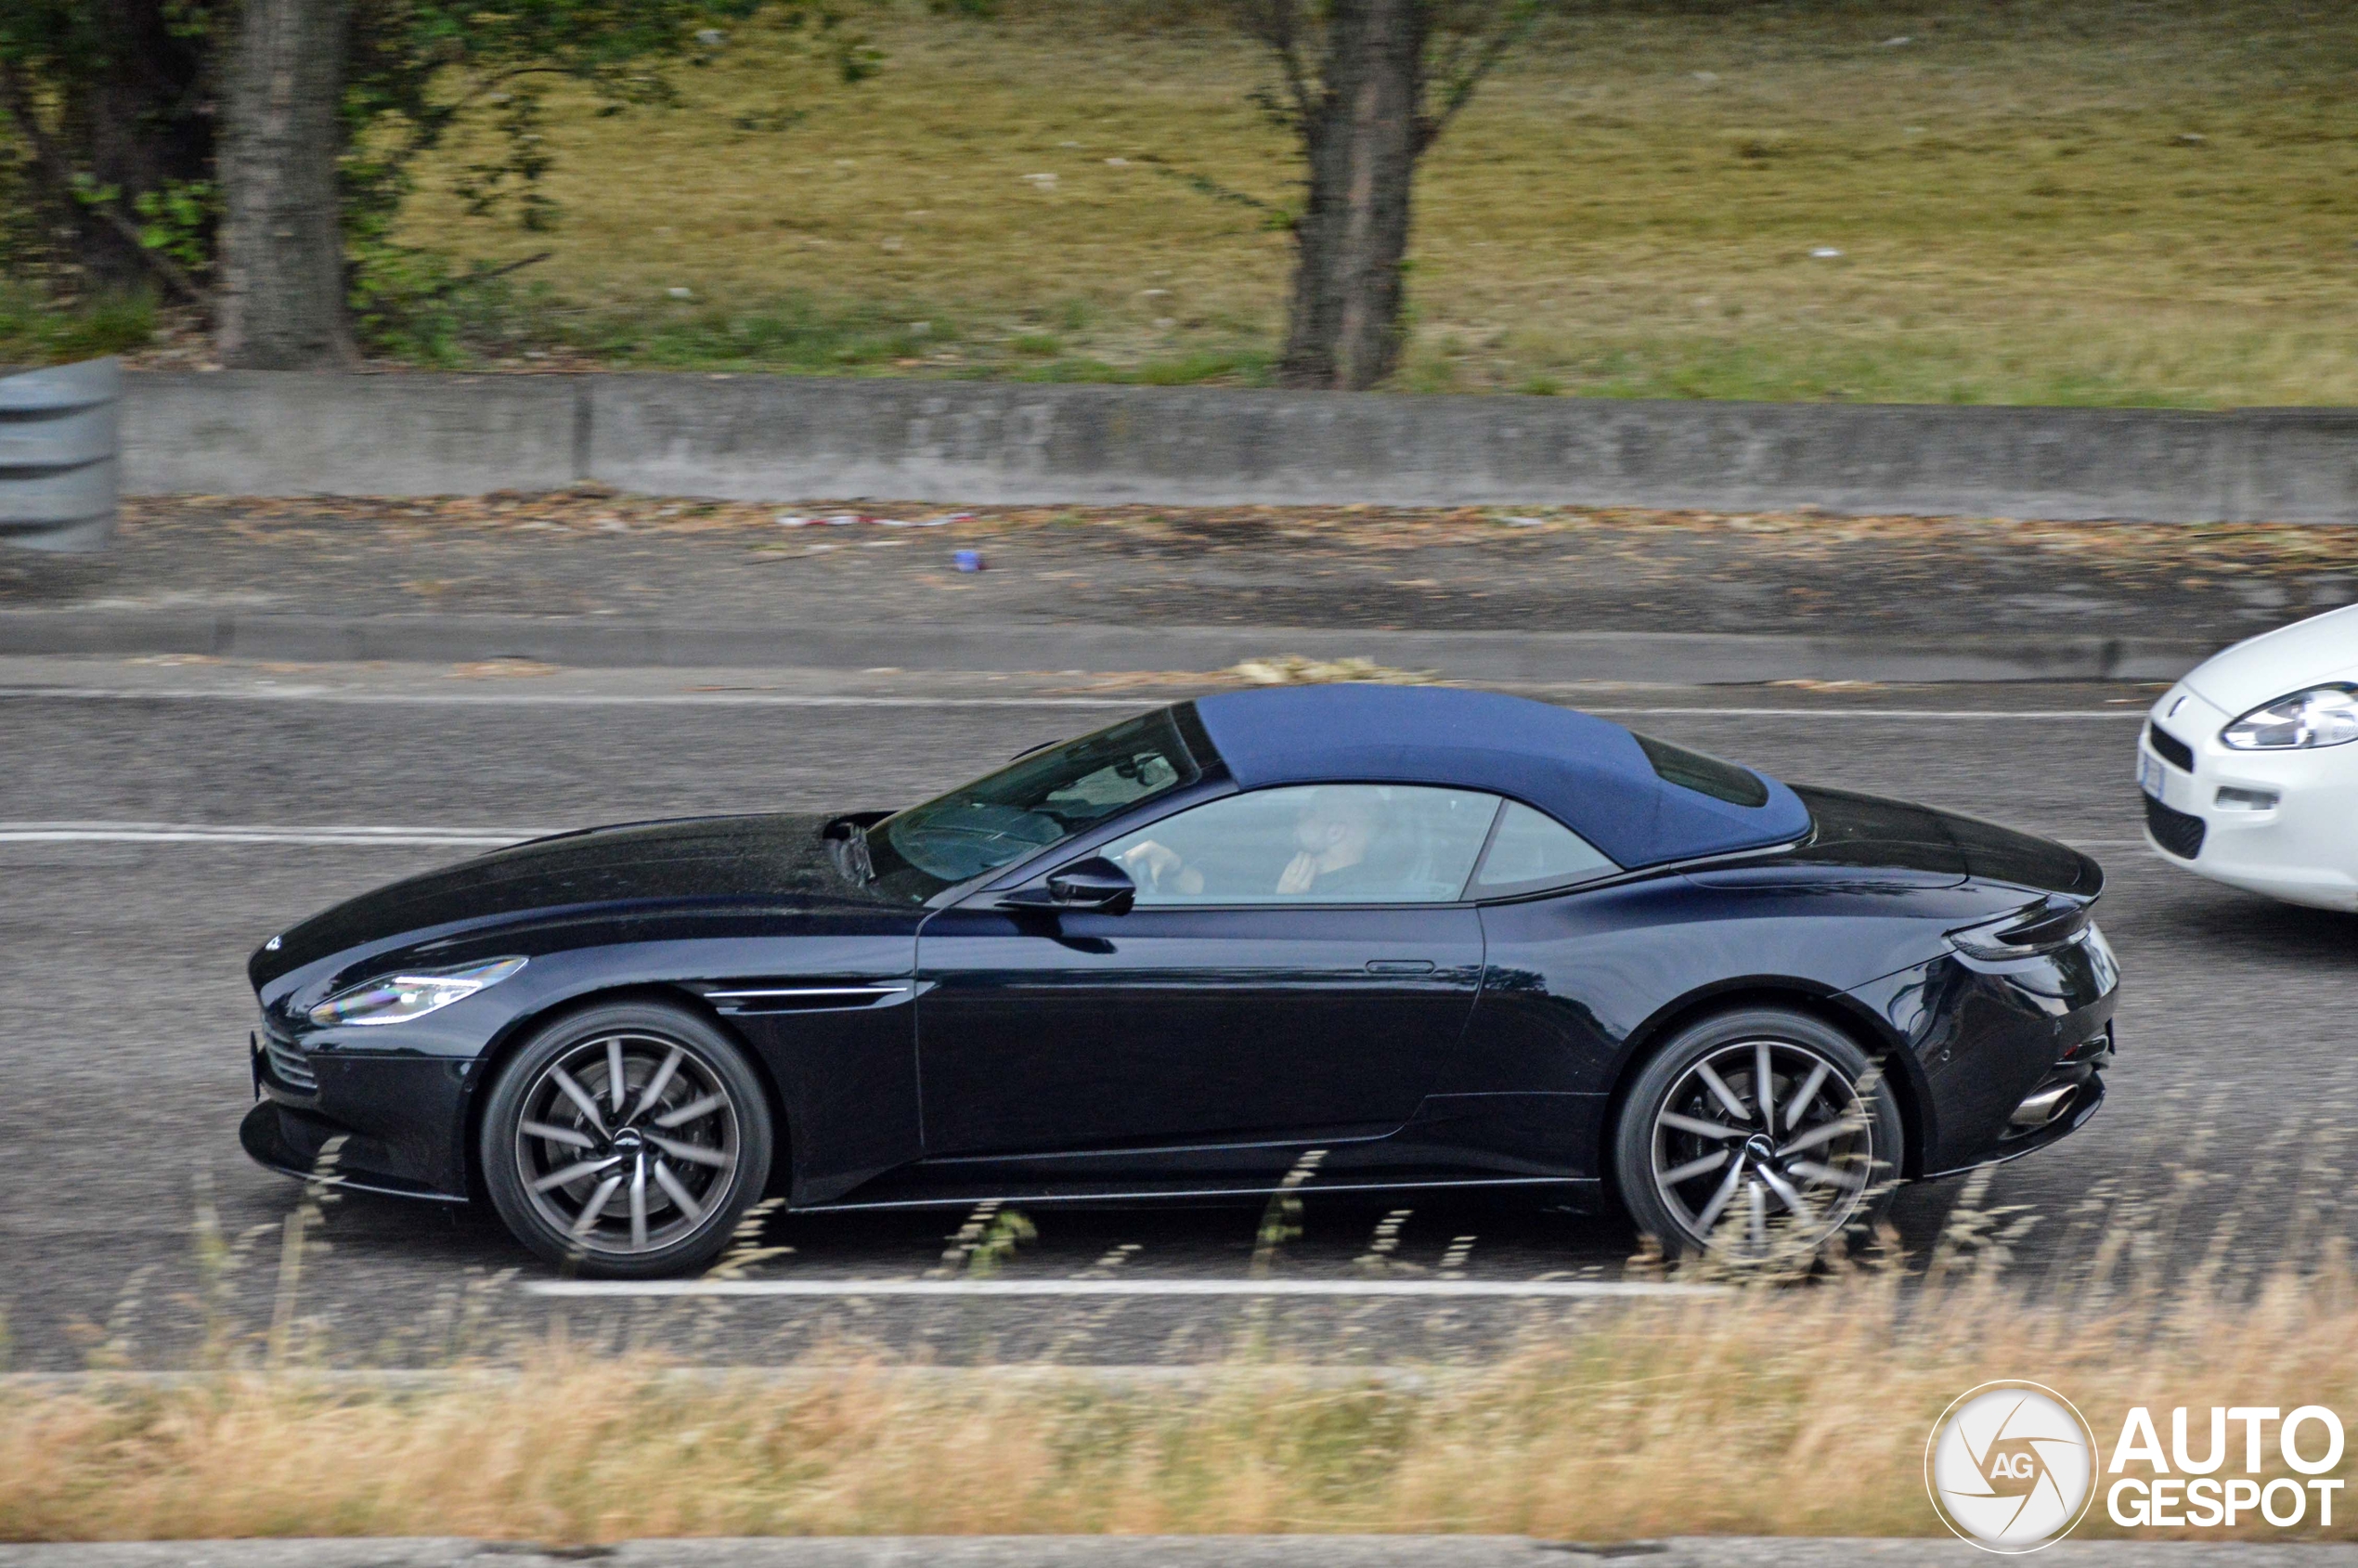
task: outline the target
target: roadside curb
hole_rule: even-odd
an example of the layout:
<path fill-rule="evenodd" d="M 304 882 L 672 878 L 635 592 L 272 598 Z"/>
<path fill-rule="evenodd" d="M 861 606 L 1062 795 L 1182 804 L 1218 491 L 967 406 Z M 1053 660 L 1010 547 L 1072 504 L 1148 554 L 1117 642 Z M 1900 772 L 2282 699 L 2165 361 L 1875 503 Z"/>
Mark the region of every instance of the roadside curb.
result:
<path fill-rule="evenodd" d="M 1897 634 L 1792 635 L 1704 632 L 1373 630 L 1331 628 L 989 624 L 730 625 L 620 617 L 441 615 L 365 617 L 286 613 L 0 610 L 0 655 L 191 655 L 296 662 L 472 662 L 515 658 L 578 667 L 790 667 L 1036 672 L 1223 669 L 1244 659 L 1289 654 L 1324 659 L 1354 657 L 1458 680 L 1543 682 L 1600 681 L 1704 684 L 1803 680 L 1914 682 L 2047 680 L 2174 680 L 2218 650 L 2210 641 L 2016 633 L 1935 639 Z"/>
<path fill-rule="evenodd" d="M 455 1568 L 460 1564 L 523 1568 L 594 1560 L 624 1568 L 1548 1568 L 1600 1560 L 1633 1560 L 1665 1568 L 1848 1568 L 1860 1564 L 1985 1564 L 1987 1555 L 1957 1539 L 1687 1537 L 1609 1543 L 1553 1543 L 1511 1536 L 1298 1535 L 1208 1536 L 894 1536 L 641 1540 L 602 1547 L 552 1547 L 458 1538 L 375 1538 L 0 1545 L 0 1568 Z M 2044 1550 L 2040 1561 L 2055 1568 L 2346 1568 L 2358 1563 L 2358 1545 L 2066 1540 Z"/>

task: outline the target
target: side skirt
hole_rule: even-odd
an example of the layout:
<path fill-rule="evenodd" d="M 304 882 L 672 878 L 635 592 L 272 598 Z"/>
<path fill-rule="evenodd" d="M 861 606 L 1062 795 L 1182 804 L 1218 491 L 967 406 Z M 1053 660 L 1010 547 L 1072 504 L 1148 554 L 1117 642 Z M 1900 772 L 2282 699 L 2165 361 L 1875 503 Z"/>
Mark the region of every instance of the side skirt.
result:
<path fill-rule="evenodd" d="M 1566 1205 L 1586 1212 L 1595 1212 L 1602 1184 L 1596 1178 L 1508 1177 L 1504 1178 L 1440 1178 L 1429 1181 L 1315 1182 L 1289 1189 L 1276 1184 L 1184 1188 L 1148 1187 L 995 1192 L 978 1191 L 867 1200 L 854 1199 L 789 1207 L 789 1213 L 822 1213 L 904 1210 L 967 1208 L 981 1202 L 1032 1205 L 1050 1204 L 1148 1205 L 1164 1202 L 1265 1198 L 1287 1190 L 1304 1198 L 1348 1193 L 1428 1192 L 1471 1189 L 1553 1190 Z"/>

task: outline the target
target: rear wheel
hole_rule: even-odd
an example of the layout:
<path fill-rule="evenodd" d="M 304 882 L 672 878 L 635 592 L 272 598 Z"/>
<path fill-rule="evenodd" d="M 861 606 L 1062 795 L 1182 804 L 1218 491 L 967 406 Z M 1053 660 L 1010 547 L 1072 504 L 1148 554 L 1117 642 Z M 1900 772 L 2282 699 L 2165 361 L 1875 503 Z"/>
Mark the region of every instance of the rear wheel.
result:
<path fill-rule="evenodd" d="M 1808 1015 L 1779 1008 L 1757 1008 L 1721 1014 L 1681 1030 L 1643 1067 L 1626 1099 L 1614 1132 L 1615 1175 L 1633 1221 L 1672 1255 L 1716 1251 L 1750 1258 L 1815 1250 L 1838 1236 L 1862 1235 L 1881 1216 L 1900 1167 L 1904 1133 L 1878 1066 L 1845 1033 Z"/>
<path fill-rule="evenodd" d="M 551 1262 L 573 1262 L 584 1275 L 626 1277 L 657 1276 L 692 1270 L 717 1256 L 768 1179 L 772 1146 L 771 1117 L 758 1078 L 742 1051 L 710 1024 L 686 1011 L 659 1004 L 631 1003 L 600 1006 L 559 1019 L 532 1039 L 508 1062 L 492 1088 L 482 1126 L 481 1163 L 495 1207 L 518 1238 Z"/>

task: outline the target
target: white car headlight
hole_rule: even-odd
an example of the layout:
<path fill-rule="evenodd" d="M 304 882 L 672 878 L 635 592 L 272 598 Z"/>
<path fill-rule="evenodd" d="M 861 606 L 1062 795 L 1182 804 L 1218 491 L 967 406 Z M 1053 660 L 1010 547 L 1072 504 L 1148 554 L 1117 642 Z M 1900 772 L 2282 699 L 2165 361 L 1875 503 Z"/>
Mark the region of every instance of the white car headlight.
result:
<path fill-rule="evenodd" d="M 323 1027 L 387 1025 L 417 1018 L 443 1008 L 519 972 L 528 961 L 523 957 L 511 957 L 449 968 L 411 971 L 378 978 L 338 992 L 311 1008 L 307 1015 L 311 1022 Z"/>
<path fill-rule="evenodd" d="M 2304 749 L 2338 745 L 2358 740 L 2358 690 L 2345 684 L 2321 685 L 2280 698 L 2238 718 L 2222 732 L 2224 745 L 2236 750 Z"/>

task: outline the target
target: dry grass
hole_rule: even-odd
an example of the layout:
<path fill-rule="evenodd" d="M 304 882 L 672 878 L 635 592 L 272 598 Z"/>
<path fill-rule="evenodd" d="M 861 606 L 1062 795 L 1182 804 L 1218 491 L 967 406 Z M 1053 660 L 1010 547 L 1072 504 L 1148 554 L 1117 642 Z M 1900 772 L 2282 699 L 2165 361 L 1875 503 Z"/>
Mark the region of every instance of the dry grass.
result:
<path fill-rule="evenodd" d="M 2107 1451 L 2127 1405 L 2320 1404 L 2358 1409 L 2358 1293 L 2344 1271 L 2232 1304 L 2118 1297 L 2058 1313 L 1981 1279 L 1923 1289 L 1873 1275 L 1828 1288 L 1745 1289 L 1728 1299 L 1638 1303 L 1557 1325 L 1499 1365 L 1406 1382 L 1337 1382 L 1243 1359 L 1214 1367 L 1183 1391 L 1060 1374 L 965 1380 L 842 1367 L 789 1378 L 682 1379 L 655 1365 L 540 1355 L 515 1375 L 460 1377 L 426 1392 L 247 1371 L 180 1384 L 16 1393 L 0 1410 L 0 1540 L 434 1533 L 585 1542 L 645 1536 L 871 1533 L 1474 1531 L 1598 1539 L 1678 1533 L 1921 1535 L 1938 1532 L 1921 1491 L 1922 1445 L 1932 1420 L 1955 1394 L 1990 1377 L 2030 1376 L 2060 1388 L 2088 1414 Z M 2096 1509 L 2083 1533 L 2116 1533 Z M 2345 1508 L 2329 1535 L 2356 1536 Z"/>
<path fill-rule="evenodd" d="M 1586 7 L 1490 88 L 1436 151 L 1420 188 L 1409 386 L 1682 395 L 2214 405 L 2358 401 L 2347 329 L 2358 299 L 2358 11 L 2322 1 L 2062 0 L 2036 6 L 1827 4 L 1680 10 Z M 1289 148 L 1247 102 L 1260 62 L 1217 28 L 1125 29 L 1082 0 L 1043 1 L 989 23 L 902 18 L 884 27 L 885 73 L 853 91 L 830 87 L 791 51 L 749 32 L 691 84 L 684 111 L 559 119 L 553 189 L 568 216 L 554 237 L 506 233 L 461 218 L 447 198 L 419 201 L 408 236 L 499 261 L 554 247 L 538 276 L 580 312 L 559 319 L 549 346 L 637 363 L 1247 381 L 1263 370 L 1278 320 L 1288 244 L 1252 207 L 1202 193 L 1152 161 L 1277 204 L 1289 200 Z M 740 116 L 787 107 L 809 114 L 786 131 L 740 130 Z"/>
<path fill-rule="evenodd" d="M 1440 683 L 1436 670 L 1410 670 L 1387 667 L 1363 657 L 1320 660 L 1292 653 L 1250 658 L 1238 663 L 1224 672 L 1250 685 L 1266 686 L 1309 684 L 1343 681 L 1414 685 Z"/>
<path fill-rule="evenodd" d="M 2231 1190 L 2211 1159 L 2218 1106 L 2165 1094 L 2151 1137 L 2073 1204 L 2037 1282 L 2009 1273 L 2038 1214 L 1987 1203 L 1995 1168 L 1967 1178 L 1929 1251 L 1911 1262 L 1885 1239 L 1860 1261 L 1813 1266 L 1793 1255 L 1684 1274 L 1717 1292 L 1530 1307 L 1519 1344 L 1483 1363 L 1359 1368 L 1285 1360 L 1269 1317 L 1248 1314 L 1221 1357 L 1173 1377 L 1101 1374 L 1052 1362 L 978 1372 L 888 1363 L 836 1345 L 783 1368 L 702 1370 L 640 1354 L 584 1354 L 560 1321 L 525 1346 L 493 1350 L 500 1281 L 478 1280 L 453 1304 L 444 1369 L 420 1377 L 324 1370 L 329 1327 L 304 1315 L 305 1237 L 332 1223 L 336 1194 L 315 1182 L 284 1223 L 225 1238 L 200 1183 L 193 1304 L 207 1328 L 191 1374 L 163 1379 L 126 1372 L 128 1343 L 97 1343 L 87 1378 L 0 1380 L 0 1541 L 447 1534 L 569 1543 L 654 1536 L 862 1534 L 1468 1532 L 1600 1540 L 1678 1534 L 1939 1536 L 1921 1479 L 1930 1424 L 1957 1394 L 1991 1379 L 2031 1379 L 2059 1390 L 2084 1413 L 2107 1456 L 2131 1406 L 2194 1408 L 2306 1405 L 2358 1412 L 2358 1280 L 2339 1213 L 2345 1090 L 2332 1087 L 2241 1162 Z M 1016 1212 L 982 1205 L 950 1243 L 941 1270 L 978 1276 L 1007 1266 L 1033 1228 Z M 639 1318 L 645 1342 L 694 1342 L 725 1306 L 688 1300 Z M 1263 1213 L 1252 1267 L 1276 1271 L 1300 1217 L 1289 1190 Z M 2358 1539 L 2358 1511 L 2343 1494 L 2332 1526 L 2136 1533 Z M 750 1221 L 716 1275 L 792 1266 Z M 1393 1255 L 1398 1214 L 1380 1225 L 1358 1267 L 1385 1274 L 1421 1268 Z M 240 1273 L 266 1273 L 267 1325 L 240 1316 Z M 2263 1244 L 2244 1233 L 2250 1203 L 2288 1211 L 2290 1225 Z M 2120 1535 L 2098 1507 L 2079 1533 Z"/>
<path fill-rule="evenodd" d="M 670 540 L 701 538 L 762 551 L 800 551 L 816 543 L 876 537 L 872 517 L 844 528 L 781 526 L 780 517 L 877 515 L 942 529 L 925 538 L 975 542 L 1043 532 L 1214 550 L 1388 552 L 1507 540 L 1575 540 L 1593 536 L 1626 536 L 1647 551 L 1663 537 L 1701 536 L 1730 551 L 1741 540 L 1754 554 L 1819 561 L 1833 547 L 1860 545 L 1898 553 L 2043 553 L 2154 576 L 2334 570 L 2358 558 L 2358 526 L 2343 525 L 2142 524 L 1908 515 L 1830 515 L 1811 509 L 1744 512 L 1579 506 L 1408 508 L 1359 503 L 1315 506 L 1006 505 L 819 500 L 782 509 L 778 503 L 638 494 L 584 482 L 558 491 L 402 498 L 126 496 L 121 516 L 125 532 L 162 536 L 202 530 L 275 551 L 344 543 L 364 536 L 394 547 L 428 547 L 463 538 L 561 539 L 570 535 L 655 536 Z"/>

